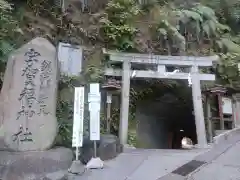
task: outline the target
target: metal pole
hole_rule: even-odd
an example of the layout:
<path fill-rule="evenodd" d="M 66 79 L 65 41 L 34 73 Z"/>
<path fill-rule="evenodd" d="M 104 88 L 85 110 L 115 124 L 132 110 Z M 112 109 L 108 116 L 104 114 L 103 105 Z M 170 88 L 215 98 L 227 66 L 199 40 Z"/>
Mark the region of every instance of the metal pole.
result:
<path fill-rule="evenodd" d="M 94 158 L 97 158 L 97 145 L 96 141 L 92 142 L 94 143 Z"/>
<path fill-rule="evenodd" d="M 79 153 L 79 147 L 76 147 L 76 161 L 80 160 L 78 159 Z"/>

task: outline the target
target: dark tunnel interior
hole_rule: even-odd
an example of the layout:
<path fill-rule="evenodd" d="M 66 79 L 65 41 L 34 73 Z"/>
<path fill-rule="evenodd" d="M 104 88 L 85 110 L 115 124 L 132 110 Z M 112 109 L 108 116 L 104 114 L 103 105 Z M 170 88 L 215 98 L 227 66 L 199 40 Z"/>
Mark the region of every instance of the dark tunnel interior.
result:
<path fill-rule="evenodd" d="M 191 100 L 191 93 L 189 94 L 188 103 L 181 102 L 174 94 L 170 93 L 166 93 L 156 100 L 147 100 L 142 102 L 138 104 L 136 112 L 137 128 L 137 136 L 138 146 L 142 148 L 171 149 L 181 149 L 181 141 L 183 137 L 188 137 L 193 141 L 193 145 L 197 143 L 195 122 L 193 112 L 193 106 Z"/>

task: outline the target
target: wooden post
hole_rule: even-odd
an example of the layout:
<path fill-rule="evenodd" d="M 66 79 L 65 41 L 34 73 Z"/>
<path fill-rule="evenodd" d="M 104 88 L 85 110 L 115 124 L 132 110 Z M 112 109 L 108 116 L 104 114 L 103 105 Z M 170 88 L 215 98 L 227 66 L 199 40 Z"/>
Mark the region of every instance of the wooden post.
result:
<path fill-rule="evenodd" d="M 233 97 L 232 99 L 232 120 L 233 124 L 232 122 L 232 128 L 236 128 L 237 126 L 237 119 L 236 115 L 237 111 L 235 99 Z"/>
<path fill-rule="evenodd" d="M 212 116 L 211 111 L 210 96 L 208 95 L 206 95 L 206 109 L 207 121 L 208 129 L 209 141 L 212 142 L 213 142 L 213 133 L 212 122 L 212 118 L 211 120 Z"/>
<path fill-rule="evenodd" d="M 129 101 L 130 83 L 130 75 L 131 77 L 130 70 L 131 66 L 129 61 L 124 61 L 123 63 L 122 80 L 122 86 L 121 103 L 121 109 L 119 129 L 119 133 L 120 143 L 124 145 L 125 144 L 127 144 L 128 136 L 128 125 L 129 107 Z"/>
<path fill-rule="evenodd" d="M 235 127 L 240 127 L 240 118 L 239 120 L 240 116 L 240 112 L 239 114 L 240 110 L 240 94 L 238 93 L 234 95 L 234 103 L 235 109 L 234 107 L 235 112 L 234 110 L 235 122 Z"/>
<path fill-rule="evenodd" d="M 224 130 L 225 129 L 224 124 L 223 114 L 222 103 L 223 105 L 222 101 L 221 94 L 218 93 L 217 95 L 218 101 L 219 112 L 220 124 L 220 130 Z"/>
<path fill-rule="evenodd" d="M 199 147 L 206 147 L 207 143 L 206 136 L 205 124 L 203 110 L 202 99 L 201 92 L 201 88 L 200 81 L 198 75 L 198 68 L 196 65 L 191 68 L 192 78 L 192 91 L 193 101 L 195 120 L 197 134 L 197 138 Z"/>
<path fill-rule="evenodd" d="M 107 93 L 107 114 L 106 112 L 107 116 L 107 133 L 111 134 L 110 133 L 111 129 L 111 108 L 112 98 L 112 94 L 108 92 Z"/>

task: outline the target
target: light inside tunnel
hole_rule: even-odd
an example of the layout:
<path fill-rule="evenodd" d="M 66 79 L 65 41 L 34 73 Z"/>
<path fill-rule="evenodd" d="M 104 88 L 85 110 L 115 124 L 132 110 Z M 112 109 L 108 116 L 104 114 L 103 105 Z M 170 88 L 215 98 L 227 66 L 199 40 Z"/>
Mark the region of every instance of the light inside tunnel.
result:
<path fill-rule="evenodd" d="M 187 137 L 184 137 L 181 141 L 182 148 L 185 149 L 189 149 L 193 148 L 193 143 L 191 139 Z"/>

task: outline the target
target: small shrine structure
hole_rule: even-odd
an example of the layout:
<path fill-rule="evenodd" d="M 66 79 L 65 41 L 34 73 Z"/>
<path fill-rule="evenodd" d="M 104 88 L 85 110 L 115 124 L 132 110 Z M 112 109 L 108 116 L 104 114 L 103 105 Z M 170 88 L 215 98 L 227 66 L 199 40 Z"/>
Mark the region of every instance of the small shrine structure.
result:
<path fill-rule="evenodd" d="M 214 87 L 208 88 L 203 91 L 203 93 L 205 96 L 206 101 L 205 102 L 205 108 L 207 127 L 207 133 L 208 139 L 211 143 L 213 141 L 213 137 L 218 135 L 226 131 L 234 128 L 239 126 L 238 117 L 239 117 L 238 113 L 239 105 L 239 95 L 235 89 L 231 88 L 226 88 L 220 85 L 215 85 Z"/>
<path fill-rule="evenodd" d="M 103 84 L 101 88 L 104 90 L 105 90 L 106 94 L 106 106 L 107 104 L 106 111 L 107 109 L 106 114 L 106 129 L 107 133 L 110 133 L 111 129 L 111 119 L 112 121 L 111 117 L 112 101 L 112 96 L 121 92 L 121 87 L 120 82 L 115 79 L 111 78 L 108 78 L 104 84 Z"/>

